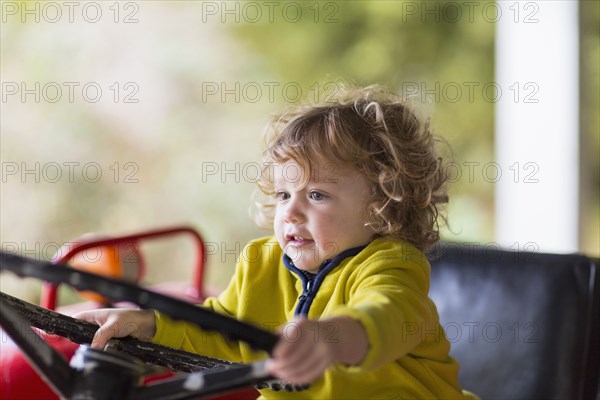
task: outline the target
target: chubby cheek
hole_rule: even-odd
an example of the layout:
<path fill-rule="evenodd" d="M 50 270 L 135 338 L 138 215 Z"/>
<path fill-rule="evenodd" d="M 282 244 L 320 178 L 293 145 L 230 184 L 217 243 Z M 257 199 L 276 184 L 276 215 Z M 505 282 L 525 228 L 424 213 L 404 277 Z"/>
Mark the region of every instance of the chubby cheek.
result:
<path fill-rule="evenodd" d="M 335 251 L 340 245 L 339 241 L 340 237 L 344 233 L 345 229 L 343 228 L 346 224 L 343 218 L 326 214 L 320 216 L 319 223 L 314 225 L 312 230 L 313 238 L 318 246 L 319 254 L 324 258 L 330 258 L 331 256 L 336 254 Z"/>
<path fill-rule="evenodd" d="M 315 257 L 321 262 L 325 261 L 324 260 L 333 258 L 343 250 L 340 244 L 334 240 L 324 243 L 320 243 L 318 249 L 316 249 L 317 253 Z"/>
<path fill-rule="evenodd" d="M 373 234 L 372 230 L 364 226 L 364 215 L 356 210 L 345 210 L 345 212 L 338 213 L 323 220 L 323 224 L 320 225 L 321 247 L 321 251 L 325 258 L 329 258 L 348 248 L 365 244 Z"/>

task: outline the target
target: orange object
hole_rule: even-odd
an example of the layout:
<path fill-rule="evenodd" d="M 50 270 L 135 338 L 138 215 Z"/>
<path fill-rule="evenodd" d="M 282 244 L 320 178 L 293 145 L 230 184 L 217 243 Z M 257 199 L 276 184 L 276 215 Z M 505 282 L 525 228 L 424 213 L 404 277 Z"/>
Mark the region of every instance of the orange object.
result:
<path fill-rule="evenodd" d="M 74 254 L 67 263 L 75 269 L 127 282 L 138 284 L 141 277 L 141 261 L 139 252 L 135 247 L 133 243 L 120 243 L 118 244 L 102 245 L 86 248 Z M 77 248 L 83 245 L 108 238 L 94 234 L 85 234 L 75 241 L 66 244 L 56 253 L 55 258 L 68 253 L 71 248 Z M 108 299 L 92 291 L 76 291 L 82 298 L 105 305 L 110 303 Z"/>
<path fill-rule="evenodd" d="M 77 254 L 73 258 L 70 263 L 74 268 L 80 270 L 115 279 L 121 280 L 124 274 L 122 261 L 118 250 L 116 246 L 105 246 L 89 249 Z M 91 291 L 78 291 L 78 294 L 85 299 L 101 303 L 108 303 L 107 299 L 96 293 Z"/>

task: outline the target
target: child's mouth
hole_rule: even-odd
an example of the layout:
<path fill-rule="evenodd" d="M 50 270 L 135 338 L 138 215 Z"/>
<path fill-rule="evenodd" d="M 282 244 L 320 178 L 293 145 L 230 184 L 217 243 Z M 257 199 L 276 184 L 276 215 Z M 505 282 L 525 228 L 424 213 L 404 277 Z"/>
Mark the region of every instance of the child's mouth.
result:
<path fill-rule="evenodd" d="M 295 235 L 286 235 L 286 239 L 288 244 L 289 245 L 297 247 L 300 247 L 312 244 L 315 242 L 311 239 L 304 238 L 303 236 Z"/>

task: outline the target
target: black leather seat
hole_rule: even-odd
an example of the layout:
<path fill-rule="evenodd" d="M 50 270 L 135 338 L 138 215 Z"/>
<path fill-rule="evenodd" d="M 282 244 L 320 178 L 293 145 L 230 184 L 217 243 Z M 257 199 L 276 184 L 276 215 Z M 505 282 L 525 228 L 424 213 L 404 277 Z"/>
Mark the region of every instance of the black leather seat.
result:
<path fill-rule="evenodd" d="M 502 250 L 497 246 L 476 246 L 445 243 L 434 248 L 429 255 L 432 267 L 430 295 L 437 305 L 442 324 L 452 345 L 452 354 L 461 364 L 459 380 L 463 388 L 473 392 L 483 399 L 588 399 L 600 398 L 598 385 L 600 370 L 600 275 L 597 261 L 581 255 L 560 255 Z"/>

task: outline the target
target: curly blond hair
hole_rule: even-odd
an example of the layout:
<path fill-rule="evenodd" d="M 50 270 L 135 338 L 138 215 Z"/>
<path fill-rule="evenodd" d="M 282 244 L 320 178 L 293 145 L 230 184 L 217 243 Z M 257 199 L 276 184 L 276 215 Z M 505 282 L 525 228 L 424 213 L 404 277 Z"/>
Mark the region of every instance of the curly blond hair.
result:
<path fill-rule="evenodd" d="M 274 118 L 267 130 L 267 147 L 263 155 L 263 173 L 258 183 L 262 192 L 270 196 L 274 195 L 272 175 L 268 173 L 268 165 L 294 160 L 306 171 L 311 171 L 314 164 L 323 159 L 342 163 L 362 174 L 372 183 L 372 197 L 366 209 L 366 224 L 372 228 L 377 236 L 389 236 L 405 240 L 424 252 L 439 239 L 439 219 L 446 220 L 440 214 L 440 205 L 448 202 L 446 171 L 436 149 L 437 138 L 430 131 L 429 120 L 421 121 L 402 98 L 379 86 L 370 86 L 365 88 L 343 88 L 326 103 L 313 105 L 301 105 Z M 260 202 L 257 218 L 259 225 L 272 224 L 274 204 L 270 202 Z"/>

